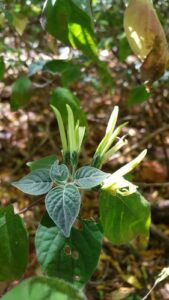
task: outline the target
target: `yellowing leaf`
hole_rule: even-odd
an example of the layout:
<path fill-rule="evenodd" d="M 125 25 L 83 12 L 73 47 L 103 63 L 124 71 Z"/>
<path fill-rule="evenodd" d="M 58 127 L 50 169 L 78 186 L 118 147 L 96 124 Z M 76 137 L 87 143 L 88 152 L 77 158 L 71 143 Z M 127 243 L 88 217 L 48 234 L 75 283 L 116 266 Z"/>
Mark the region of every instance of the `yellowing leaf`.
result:
<path fill-rule="evenodd" d="M 124 16 L 124 26 L 128 41 L 132 50 L 143 62 L 141 69 L 142 75 L 143 80 L 151 83 L 161 77 L 165 71 L 169 64 L 169 53 L 168 46 L 165 34 L 162 26 L 159 20 L 156 12 L 154 8 L 151 0 L 130 0 Z"/>
<path fill-rule="evenodd" d="M 16 30 L 19 34 L 20 35 L 22 35 L 26 27 L 28 22 L 28 18 L 27 17 L 20 14 L 13 14 L 13 24 Z"/>
<path fill-rule="evenodd" d="M 134 292 L 134 288 L 131 288 L 123 287 L 121 288 L 120 288 L 111 293 L 111 299 L 114 300 L 122 300 L 127 298 L 125 297 L 127 297 L 132 293 Z"/>

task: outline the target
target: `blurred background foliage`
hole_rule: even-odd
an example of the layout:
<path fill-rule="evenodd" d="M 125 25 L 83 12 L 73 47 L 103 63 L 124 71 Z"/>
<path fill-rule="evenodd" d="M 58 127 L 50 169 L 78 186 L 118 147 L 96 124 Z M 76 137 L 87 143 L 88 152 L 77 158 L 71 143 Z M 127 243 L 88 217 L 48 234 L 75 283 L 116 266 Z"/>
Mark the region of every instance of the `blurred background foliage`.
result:
<path fill-rule="evenodd" d="M 106 64 L 100 65 L 95 61 L 81 52 L 74 49 L 55 39 L 44 30 L 44 21 L 42 15 L 42 9 L 45 1 L 28 0 L 24 1 L 5 1 L 0 0 L 0 33 L 1 37 L 0 42 L 0 79 L 5 80 L 10 75 L 17 79 L 12 90 L 11 106 L 14 110 L 26 104 L 30 97 L 31 84 L 34 80 L 34 75 L 40 72 L 43 74 L 44 81 L 51 82 L 57 77 L 61 86 L 70 87 L 75 82 L 79 81 L 88 82 L 99 92 L 108 88 L 109 92 L 113 92 L 116 85 L 114 78 L 114 72 L 120 72 L 120 77 L 122 77 L 124 87 L 130 90 L 128 104 L 137 104 L 145 101 L 150 98 L 141 82 L 139 71 L 138 71 L 140 63 L 133 55 L 128 44 L 123 27 L 123 16 L 125 8 L 125 1 L 111 0 L 102 0 L 92 1 L 92 6 L 94 25 L 94 30 L 98 48 L 100 60 Z M 154 1 L 160 20 L 164 27 L 168 39 L 169 37 L 169 21 L 168 0 L 164 1 Z M 160 81 L 154 84 L 155 89 L 162 81 L 162 85 L 168 87 L 168 78 L 169 74 L 167 71 Z M 19 90 L 20 96 L 17 91 L 17 85 Z M 38 79 L 44 83 L 42 78 Z M 113 63 L 116 59 L 118 63 Z"/>

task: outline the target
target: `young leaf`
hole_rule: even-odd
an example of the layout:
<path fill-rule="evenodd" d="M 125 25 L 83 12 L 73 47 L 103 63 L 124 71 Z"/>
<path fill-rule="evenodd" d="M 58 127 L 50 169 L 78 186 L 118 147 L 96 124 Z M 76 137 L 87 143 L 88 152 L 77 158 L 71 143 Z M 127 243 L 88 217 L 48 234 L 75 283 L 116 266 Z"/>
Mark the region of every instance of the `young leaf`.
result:
<path fill-rule="evenodd" d="M 73 227 L 69 239 L 65 238 L 53 222 L 49 217 L 47 213 L 45 213 L 40 224 L 36 233 L 35 242 L 37 256 L 39 261 L 42 266 L 43 272 L 47 273 L 50 276 L 55 276 L 63 279 L 70 282 L 75 285 L 81 287 L 89 280 L 97 265 L 101 249 L 102 241 L 102 234 L 96 222 L 86 220 L 80 221 L 79 230 Z"/>
<path fill-rule="evenodd" d="M 46 169 L 50 169 L 52 165 L 56 160 L 56 156 L 54 155 L 51 155 L 44 157 L 41 159 L 26 163 L 26 165 L 30 167 L 31 171 L 33 171 L 39 169 L 45 168 Z"/>
<path fill-rule="evenodd" d="M 27 232 L 20 216 L 14 214 L 13 206 L 11 205 L 0 209 L 0 242 L 1 240 L 0 247 L 0 281 L 19 279 L 23 274 L 25 270 L 27 264 L 28 254 L 28 239 Z"/>
<path fill-rule="evenodd" d="M 14 186 L 23 192 L 32 195 L 41 195 L 46 193 L 51 189 L 52 185 L 52 181 L 49 175 L 49 170 L 47 169 L 40 169 L 33 171 L 18 181 L 13 182 L 12 185 Z"/>
<path fill-rule="evenodd" d="M 72 184 L 67 184 L 64 186 L 60 186 L 56 188 L 53 188 L 47 195 L 45 201 L 46 208 L 51 218 L 65 236 L 68 237 L 70 236 L 70 232 L 71 228 L 77 217 L 80 209 L 80 205 L 81 199 L 80 194 L 77 188 L 77 187 Z"/>
<path fill-rule="evenodd" d="M 46 0 L 43 15 L 43 23 L 47 31 L 52 35 L 62 42 L 71 46 L 79 49 L 83 51 L 83 53 L 93 58 L 93 59 L 97 59 L 97 48 L 94 35 L 93 28 L 93 24 L 90 0 L 86 0 L 80 3 L 79 1 L 75 0 L 58 0 L 53 3 L 52 0 Z"/>
<path fill-rule="evenodd" d="M 58 109 L 62 117 L 64 123 L 67 125 L 67 113 L 66 104 L 68 104 L 71 108 L 73 112 L 75 120 L 76 123 L 78 119 L 80 122 L 80 126 L 86 126 L 86 116 L 85 114 L 80 107 L 80 105 L 79 101 L 69 89 L 58 87 L 53 91 L 52 96 L 50 101 L 52 105 Z"/>
<path fill-rule="evenodd" d="M 11 105 L 11 109 L 15 111 L 16 110 L 25 105 L 29 100 L 31 96 L 32 92 L 32 84 L 29 78 L 25 76 L 21 76 L 13 83 L 12 88 Z"/>
<path fill-rule="evenodd" d="M 55 161 L 53 165 L 51 167 L 50 172 L 50 176 L 52 180 L 57 182 L 58 180 L 58 182 L 67 181 L 68 178 L 70 174 L 68 169 L 66 165 L 62 164 L 60 166 L 58 161 Z"/>
<path fill-rule="evenodd" d="M 2 298 L 2 300 L 14 300 L 18 299 L 31 300 L 48 300 L 46 299 L 54 300 L 58 299 L 59 300 L 86 300 L 85 296 L 83 295 L 81 290 L 77 290 L 76 288 L 69 284 L 63 281 L 56 278 L 44 277 L 36 276 L 38 277 L 33 277 L 26 280 L 21 283 L 11 290 L 5 295 Z"/>
<path fill-rule="evenodd" d="M 149 235 L 150 217 L 150 206 L 148 202 L 138 193 L 134 193 L 128 196 L 123 196 L 118 194 L 115 196 L 109 192 L 102 191 L 100 197 L 99 203 L 100 209 L 100 216 L 103 227 L 104 233 L 108 239 L 112 241 L 113 243 L 118 245 L 121 244 L 125 244 L 129 242 L 138 236 L 144 237 L 147 239 Z"/>
<path fill-rule="evenodd" d="M 94 167 L 89 166 L 85 166 L 78 169 L 75 174 L 75 182 L 78 186 L 82 188 L 89 189 L 99 185 L 100 184 L 107 178 L 110 174 L 104 172 Z"/>

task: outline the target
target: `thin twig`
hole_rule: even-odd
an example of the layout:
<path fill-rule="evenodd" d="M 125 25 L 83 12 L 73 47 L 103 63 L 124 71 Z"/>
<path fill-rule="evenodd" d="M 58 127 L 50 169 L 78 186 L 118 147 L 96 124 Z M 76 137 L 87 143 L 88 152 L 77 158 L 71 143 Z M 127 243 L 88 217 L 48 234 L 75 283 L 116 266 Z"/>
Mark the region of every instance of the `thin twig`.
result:
<path fill-rule="evenodd" d="M 128 149 L 125 152 L 124 150 L 124 154 L 128 154 L 133 151 L 137 149 L 141 146 L 144 145 L 152 139 L 157 135 L 158 135 L 163 132 L 169 130 L 169 125 L 166 125 L 164 126 L 160 128 L 159 128 L 153 132 L 148 135 L 140 141 L 137 143 L 133 145 Z"/>
<path fill-rule="evenodd" d="M 40 149 L 42 145 L 46 143 L 45 142 L 48 140 L 48 136 L 47 136 L 37 145 L 38 146 L 34 148 L 31 153 L 27 155 L 24 159 L 25 160 L 22 160 L 20 164 L 16 166 L 16 168 L 12 171 L 12 175 L 13 175 L 27 162 L 30 158 L 31 157 L 39 150 L 39 147 Z"/>
<path fill-rule="evenodd" d="M 135 182 L 133 183 L 141 187 L 169 187 L 169 182 L 154 183 L 150 183 L 140 182 Z"/>
<path fill-rule="evenodd" d="M 23 209 L 17 213 L 19 215 L 24 213 L 28 211 L 29 210 L 43 199 L 43 197 L 42 197 L 38 199 L 37 199 L 34 201 L 27 207 Z"/>
<path fill-rule="evenodd" d="M 152 233 L 153 234 L 158 238 L 163 241 L 166 245 L 168 248 L 169 246 L 169 237 L 167 236 L 160 230 L 158 228 L 155 224 L 152 223 L 150 226 L 150 229 Z"/>

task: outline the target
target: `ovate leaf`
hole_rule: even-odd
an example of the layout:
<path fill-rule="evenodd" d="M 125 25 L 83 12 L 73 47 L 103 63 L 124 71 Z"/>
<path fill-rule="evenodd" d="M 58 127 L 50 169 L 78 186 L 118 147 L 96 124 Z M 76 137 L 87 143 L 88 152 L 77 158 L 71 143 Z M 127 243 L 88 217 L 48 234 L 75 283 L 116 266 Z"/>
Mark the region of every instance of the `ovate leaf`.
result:
<path fill-rule="evenodd" d="M 46 193 L 51 189 L 52 185 L 52 181 L 49 175 L 49 170 L 47 169 L 40 169 L 33 171 L 18 181 L 13 182 L 12 185 L 14 186 L 23 192 L 32 195 L 41 195 Z"/>
<path fill-rule="evenodd" d="M 137 237 L 141 236 L 148 238 L 149 234 L 150 218 L 150 207 L 149 203 L 145 200 L 143 196 L 138 193 L 134 193 L 128 196 L 123 196 L 119 194 L 113 196 L 110 192 L 102 191 L 100 197 L 99 203 L 100 207 L 100 213 L 101 223 L 102 223 L 105 236 L 115 244 L 125 244 L 129 242 L 133 239 Z"/>
<path fill-rule="evenodd" d="M 19 279 L 23 274 L 25 270 L 27 264 L 28 254 L 28 239 L 27 232 L 20 217 L 20 216 L 14 214 L 13 207 L 12 205 L 5 207 L 0 209 L 0 267 L 0 281 Z"/>
<path fill-rule="evenodd" d="M 9 291 L 6 295 L 2 297 L 2 300 L 14 300 L 18 299 L 31 300 L 65 300 L 84 300 L 86 299 L 82 292 L 76 289 L 71 285 L 68 284 L 63 281 L 56 278 L 45 277 L 41 277 L 37 276 L 39 277 L 33 277 L 29 279 L 24 281 L 13 289 Z"/>
<path fill-rule="evenodd" d="M 66 165 L 62 164 L 60 166 L 58 161 L 55 161 L 53 165 L 51 167 L 50 172 L 50 176 L 53 181 L 59 182 L 66 181 L 68 178 L 70 174 L 68 169 Z"/>
<path fill-rule="evenodd" d="M 85 166 L 78 169 L 75 174 L 75 182 L 79 187 L 84 188 L 85 188 L 89 189 L 99 185 L 99 184 L 103 182 L 103 180 L 109 176 L 109 174 L 102 171 L 94 167 L 89 166 Z"/>
<path fill-rule="evenodd" d="M 89 280 L 97 265 L 101 249 L 102 243 L 102 234 L 96 222 L 84 220 L 79 222 L 79 229 L 73 227 L 69 239 L 65 238 L 53 222 L 46 213 L 45 213 L 40 224 L 36 233 L 35 242 L 37 256 L 40 263 L 44 272 L 51 276 L 59 277 L 76 285 L 81 286 L 85 284 Z"/>
<path fill-rule="evenodd" d="M 81 201 L 80 194 L 77 188 L 77 187 L 72 184 L 67 184 L 64 186 L 60 186 L 52 189 L 47 195 L 45 201 L 46 208 L 51 218 L 65 236 L 68 237 L 70 236 L 70 232 L 71 228 L 77 217 L 80 209 L 80 205 Z"/>
<path fill-rule="evenodd" d="M 32 92 L 32 84 L 29 78 L 25 76 L 21 76 L 13 83 L 12 88 L 11 105 L 12 110 L 16 110 L 25 105 L 29 100 L 31 96 Z"/>
<path fill-rule="evenodd" d="M 62 42 L 71 46 L 79 49 L 83 51 L 87 55 L 95 59 L 96 59 L 97 55 L 97 48 L 94 35 L 93 28 L 93 23 L 91 9 L 90 0 L 76 1 L 78 0 L 58 0 L 53 2 L 52 0 L 46 0 L 43 15 L 43 19 L 42 23 L 48 32 Z"/>
<path fill-rule="evenodd" d="M 50 101 L 52 105 L 58 109 L 62 116 L 62 119 L 65 124 L 67 124 L 67 113 L 66 104 L 68 104 L 71 108 L 73 112 L 75 120 L 75 121 L 79 120 L 81 126 L 86 126 L 86 116 L 85 114 L 80 107 L 79 101 L 69 89 L 65 88 L 58 87 L 53 91 L 52 96 Z"/>
<path fill-rule="evenodd" d="M 29 162 L 25 165 L 29 166 L 32 171 L 35 170 L 44 168 L 46 169 L 50 169 L 52 165 L 56 160 L 56 156 L 54 155 L 51 155 L 44 157 L 41 159 L 30 162 Z"/>

